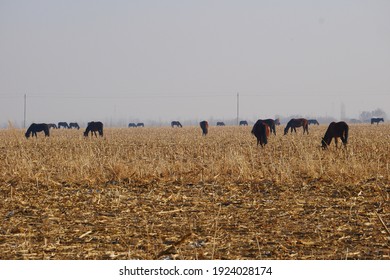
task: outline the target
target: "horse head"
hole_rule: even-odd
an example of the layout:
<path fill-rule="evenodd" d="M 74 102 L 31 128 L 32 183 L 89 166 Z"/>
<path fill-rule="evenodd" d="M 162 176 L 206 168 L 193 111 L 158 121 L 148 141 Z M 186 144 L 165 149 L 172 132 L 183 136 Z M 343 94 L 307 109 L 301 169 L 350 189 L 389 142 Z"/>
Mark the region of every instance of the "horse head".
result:
<path fill-rule="evenodd" d="M 329 144 L 326 142 L 324 138 L 323 139 L 322 137 L 321 144 L 322 149 L 327 149 Z"/>

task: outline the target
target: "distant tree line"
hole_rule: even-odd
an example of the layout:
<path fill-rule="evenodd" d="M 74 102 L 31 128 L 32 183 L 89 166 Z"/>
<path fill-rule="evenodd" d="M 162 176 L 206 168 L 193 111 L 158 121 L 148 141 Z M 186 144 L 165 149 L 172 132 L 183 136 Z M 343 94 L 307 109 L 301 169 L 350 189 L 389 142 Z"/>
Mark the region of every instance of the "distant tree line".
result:
<path fill-rule="evenodd" d="M 369 122 L 371 118 L 382 118 L 386 119 L 387 117 L 386 111 L 385 113 L 383 109 L 377 108 L 376 110 L 370 111 L 364 111 L 360 113 L 359 118 L 361 121 L 365 122 Z"/>

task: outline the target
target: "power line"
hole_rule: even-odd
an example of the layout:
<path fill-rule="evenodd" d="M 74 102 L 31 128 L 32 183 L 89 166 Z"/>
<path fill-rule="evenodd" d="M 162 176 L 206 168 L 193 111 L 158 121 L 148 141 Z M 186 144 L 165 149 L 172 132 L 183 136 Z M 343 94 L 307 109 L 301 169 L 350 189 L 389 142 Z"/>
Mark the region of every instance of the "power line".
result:
<path fill-rule="evenodd" d="M 185 94 L 132 94 L 124 95 L 120 94 L 94 95 L 85 95 L 63 94 L 47 94 L 49 93 L 42 94 L 39 93 L 35 94 L 29 94 L 29 98 L 65 99 L 150 99 L 173 98 L 198 98 L 229 97 L 233 97 L 237 94 L 221 93 L 215 93 Z M 341 97 L 339 96 L 348 97 L 379 96 L 390 96 L 390 91 L 376 91 L 354 92 L 315 92 L 311 93 L 293 92 L 254 92 L 240 93 L 240 96 L 245 97 Z M 24 95 L 15 94 L 15 95 L 0 95 L 0 99 L 18 99 L 23 97 Z"/>

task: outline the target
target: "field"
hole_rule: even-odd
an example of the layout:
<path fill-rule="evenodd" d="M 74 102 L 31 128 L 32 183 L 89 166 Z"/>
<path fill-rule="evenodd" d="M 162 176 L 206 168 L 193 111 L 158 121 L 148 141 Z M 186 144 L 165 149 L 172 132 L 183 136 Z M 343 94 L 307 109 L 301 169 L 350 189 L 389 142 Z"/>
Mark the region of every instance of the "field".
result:
<path fill-rule="evenodd" d="M 0 259 L 204 259 L 390 259 L 390 125 L 350 125 L 348 149 L 336 149 L 333 143 L 327 151 L 320 149 L 320 140 L 326 129 L 325 125 L 309 126 L 310 135 L 302 135 L 302 128 L 295 134 L 283 135 L 283 125 L 277 128 L 277 136 L 272 135 L 266 148 L 256 147 L 256 140 L 250 133 L 251 127 L 211 127 L 207 137 L 202 137 L 200 127 L 105 129 L 105 137 L 83 139 L 82 130 L 52 130 L 49 139 L 38 133 L 38 139 L 25 139 L 24 131 L 12 128 L 0 131 Z"/>

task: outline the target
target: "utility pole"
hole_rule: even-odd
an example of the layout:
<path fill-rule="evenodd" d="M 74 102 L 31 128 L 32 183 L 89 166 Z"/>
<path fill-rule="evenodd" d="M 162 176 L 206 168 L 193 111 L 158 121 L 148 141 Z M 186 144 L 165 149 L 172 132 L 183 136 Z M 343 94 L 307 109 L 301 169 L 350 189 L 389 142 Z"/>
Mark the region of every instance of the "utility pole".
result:
<path fill-rule="evenodd" d="M 25 93 L 24 95 L 24 122 L 23 127 L 26 128 L 26 106 L 27 102 L 25 101 L 27 101 L 27 97 Z"/>
<path fill-rule="evenodd" d="M 237 93 L 237 125 L 239 125 L 239 93 Z"/>

